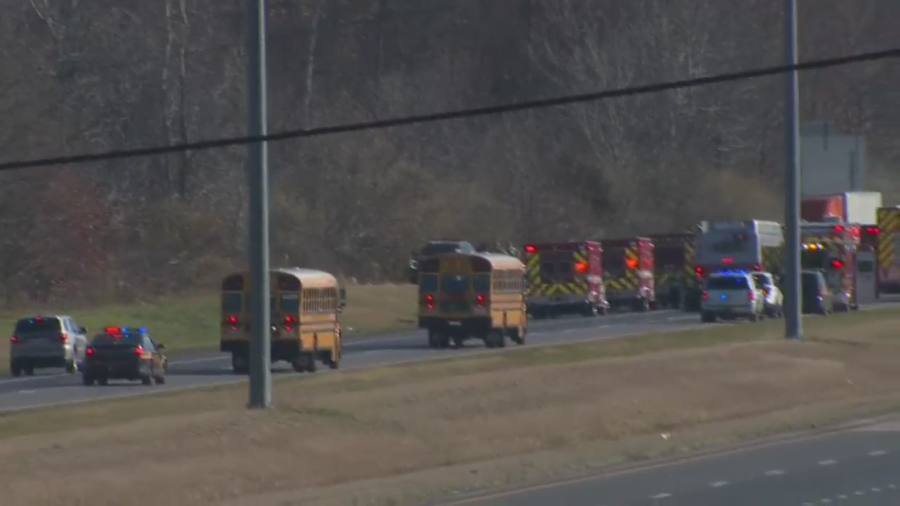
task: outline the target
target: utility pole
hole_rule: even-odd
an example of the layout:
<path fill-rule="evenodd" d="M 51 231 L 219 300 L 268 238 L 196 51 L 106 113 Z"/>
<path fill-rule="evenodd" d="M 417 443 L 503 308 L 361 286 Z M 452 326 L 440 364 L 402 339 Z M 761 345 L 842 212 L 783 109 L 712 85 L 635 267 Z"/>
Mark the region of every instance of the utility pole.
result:
<path fill-rule="evenodd" d="M 251 327 L 249 363 L 249 409 L 265 409 L 271 407 L 272 397 L 270 346 L 271 339 L 270 304 L 268 194 L 268 155 L 266 142 L 253 142 L 248 145 L 247 167 L 249 192 L 249 249 L 250 309 Z M 267 0 L 247 0 L 247 77 L 248 136 L 257 137 L 267 135 L 267 66 L 266 62 Z"/>
<path fill-rule="evenodd" d="M 799 85 L 798 71 L 795 69 L 785 74 L 785 134 L 786 158 L 785 191 L 786 256 L 785 283 L 785 331 L 787 339 L 802 339 L 802 330 L 800 216 L 801 184 L 800 178 Z M 785 0 L 784 23 L 785 64 L 794 66 L 798 65 L 797 0 Z"/>

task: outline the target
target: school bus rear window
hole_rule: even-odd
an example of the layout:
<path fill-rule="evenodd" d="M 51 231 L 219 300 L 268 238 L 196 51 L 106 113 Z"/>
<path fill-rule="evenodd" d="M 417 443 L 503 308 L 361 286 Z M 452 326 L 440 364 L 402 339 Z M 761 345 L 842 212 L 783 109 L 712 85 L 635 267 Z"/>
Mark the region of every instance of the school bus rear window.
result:
<path fill-rule="evenodd" d="M 489 274 L 479 274 L 474 277 L 473 286 L 474 291 L 478 293 L 482 294 L 490 292 L 491 286 L 491 278 Z"/>
<path fill-rule="evenodd" d="M 239 293 L 227 293 L 222 295 L 222 312 L 231 314 L 240 313 L 242 312 L 242 302 L 243 296 Z"/>
<path fill-rule="evenodd" d="M 441 292 L 448 294 L 459 294 L 467 292 L 471 285 L 471 280 L 468 276 L 455 274 L 453 275 L 446 275 L 441 277 Z"/>
<path fill-rule="evenodd" d="M 282 313 L 289 314 L 295 314 L 300 312 L 300 293 L 285 293 L 280 296 L 280 306 Z"/>
<path fill-rule="evenodd" d="M 438 276 L 431 274 L 421 274 L 419 278 L 419 289 L 420 293 L 427 293 L 436 292 L 438 289 Z"/>

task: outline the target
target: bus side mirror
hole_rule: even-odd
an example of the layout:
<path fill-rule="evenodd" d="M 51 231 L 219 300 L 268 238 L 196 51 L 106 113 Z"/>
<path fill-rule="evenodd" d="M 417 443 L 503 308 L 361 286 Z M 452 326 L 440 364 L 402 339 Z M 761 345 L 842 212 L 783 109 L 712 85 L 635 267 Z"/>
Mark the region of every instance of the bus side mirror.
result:
<path fill-rule="evenodd" d="M 343 310 L 346 306 L 346 290 L 342 288 L 339 291 L 339 309 Z"/>

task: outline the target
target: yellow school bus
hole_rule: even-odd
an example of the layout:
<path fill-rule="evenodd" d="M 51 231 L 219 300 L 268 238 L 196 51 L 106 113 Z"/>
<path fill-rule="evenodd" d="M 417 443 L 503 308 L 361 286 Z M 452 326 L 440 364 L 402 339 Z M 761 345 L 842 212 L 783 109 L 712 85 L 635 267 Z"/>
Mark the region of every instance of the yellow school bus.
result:
<path fill-rule="evenodd" d="M 298 268 L 280 268 L 270 270 L 271 362 L 288 361 L 297 372 L 315 372 L 317 361 L 335 369 L 339 368 L 342 352 L 341 329 L 339 316 L 345 305 L 345 293 L 334 276 L 324 271 Z M 237 272 L 224 277 L 221 286 L 221 318 L 220 351 L 232 354 L 232 370 L 237 374 L 247 374 L 249 362 L 250 317 L 249 309 L 251 280 L 248 272 Z"/>
<path fill-rule="evenodd" d="M 482 339 L 488 348 L 504 347 L 507 338 L 520 345 L 525 343 L 527 328 L 524 275 L 526 266 L 518 259 L 508 255 L 484 253 L 445 253 L 425 259 L 419 264 L 418 299 L 418 316 L 419 328 L 428 329 L 428 345 L 433 348 L 447 348 L 451 343 L 460 348 L 467 339 Z"/>

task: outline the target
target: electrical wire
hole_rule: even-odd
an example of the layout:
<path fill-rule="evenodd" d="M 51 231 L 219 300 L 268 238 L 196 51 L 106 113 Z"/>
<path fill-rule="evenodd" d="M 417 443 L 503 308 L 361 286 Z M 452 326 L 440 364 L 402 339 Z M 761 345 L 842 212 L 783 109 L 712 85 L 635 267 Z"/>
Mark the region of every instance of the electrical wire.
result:
<path fill-rule="evenodd" d="M 0 164 L 0 171 L 85 163 L 118 159 L 152 156 L 180 152 L 218 149 L 247 144 L 305 138 L 389 128 L 475 117 L 505 114 L 529 110 L 557 107 L 612 98 L 618 98 L 772 76 L 789 72 L 815 70 L 900 57 L 900 47 L 886 50 L 861 53 L 847 56 L 807 61 L 794 65 L 783 65 L 681 80 L 566 96 L 501 105 L 467 109 L 316 128 L 287 130 L 260 136 L 242 136 L 160 146 L 14 161 Z"/>

